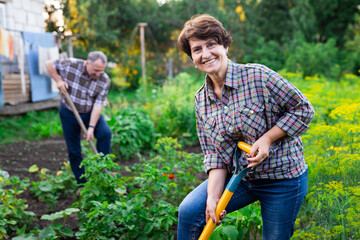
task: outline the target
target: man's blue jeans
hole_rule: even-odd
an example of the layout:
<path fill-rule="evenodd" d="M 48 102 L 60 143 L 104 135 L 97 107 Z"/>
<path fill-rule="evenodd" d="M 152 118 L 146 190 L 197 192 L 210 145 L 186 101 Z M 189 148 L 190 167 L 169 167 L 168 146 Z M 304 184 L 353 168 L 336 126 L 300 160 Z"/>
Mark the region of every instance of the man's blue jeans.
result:
<path fill-rule="evenodd" d="M 226 209 L 227 213 L 233 212 L 246 206 L 256 201 L 260 201 L 263 224 L 263 240 L 286 240 L 290 239 L 293 233 L 293 228 L 298 212 L 307 192 L 307 171 L 297 178 L 281 180 L 264 180 L 246 181 L 242 180 L 233 195 Z M 205 225 L 205 217 L 207 194 L 207 186 L 208 180 L 206 180 L 190 193 L 188 194 L 179 207 L 178 224 L 178 240 L 183 240 L 198 239 Z M 229 180 L 231 176 L 227 178 L 226 185 Z"/>
<path fill-rule="evenodd" d="M 80 176 L 86 173 L 84 167 L 79 168 L 83 158 L 81 151 L 81 129 L 79 124 L 72 111 L 68 110 L 64 105 L 60 105 L 59 112 L 61 122 L 63 130 L 64 137 L 66 142 L 70 164 L 76 180 L 78 184 L 86 183 L 86 179 Z M 104 119 L 102 115 L 101 115 L 95 127 L 94 132 L 94 136 L 97 140 L 96 147 L 99 153 L 103 153 L 105 155 L 110 153 L 111 147 L 111 131 L 108 125 Z M 79 114 L 87 129 L 89 124 L 91 112 L 87 113 Z"/>

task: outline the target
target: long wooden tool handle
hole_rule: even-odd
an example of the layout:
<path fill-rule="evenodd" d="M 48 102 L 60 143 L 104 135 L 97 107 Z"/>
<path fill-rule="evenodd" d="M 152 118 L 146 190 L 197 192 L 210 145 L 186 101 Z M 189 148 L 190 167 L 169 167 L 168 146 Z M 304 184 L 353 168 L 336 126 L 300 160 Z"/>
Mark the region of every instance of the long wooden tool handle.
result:
<path fill-rule="evenodd" d="M 236 186 L 228 186 L 233 184 L 231 183 L 238 184 L 238 179 L 236 179 L 238 174 L 234 174 L 229 182 L 229 184 L 226 188 L 219 201 L 216 208 L 215 212 L 216 220 L 218 221 L 220 217 L 221 212 L 225 209 L 231 198 L 233 194 L 234 193 L 228 190 Z M 216 225 L 211 219 L 209 219 L 202 232 L 198 240 L 208 240 L 212 233 Z M 238 143 L 238 147 L 242 150 L 248 153 L 250 153 L 251 148 L 252 146 L 244 142 L 239 141 L 241 142 Z M 244 173 L 245 173 L 246 173 L 248 169 L 246 169 L 245 172 L 240 176 L 238 176 L 242 178 Z"/>
<path fill-rule="evenodd" d="M 87 134 L 87 130 L 78 112 L 69 95 L 67 91 L 64 95 L 67 102 L 70 106 L 81 128 L 81 129 L 84 134 Z M 93 141 L 90 138 L 89 143 L 90 145 L 94 153 L 94 154 L 98 154 L 98 152 L 95 146 Z"/>

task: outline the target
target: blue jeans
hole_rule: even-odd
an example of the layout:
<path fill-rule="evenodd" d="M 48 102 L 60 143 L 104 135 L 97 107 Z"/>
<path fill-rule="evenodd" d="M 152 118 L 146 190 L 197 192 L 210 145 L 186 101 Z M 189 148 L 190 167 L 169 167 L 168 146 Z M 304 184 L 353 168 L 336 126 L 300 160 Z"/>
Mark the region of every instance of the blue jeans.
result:
<path fill-rule="evenodd" d="M 307 192 L 307 171 L 299 177 L 293 179 L 275 180 L 264 180 L 246 181 L 242 180 L 239 185 L 226 208 L 226 212 L 229 213 L 242 208 L 258 200 L 261 205 L 261 211 L 263 223 L 263 240 L 290 239 L 293 233 L 293 228 L 298 212 Z M 178 240 L 183 240 L 198 239 L 205 225 L 205 215 L 207 195 L 207 186 L 208 180 L 206 180 L 190 193 L 185 198 L 179 206 L 178 223 L 178 227 L 177 232 L 178 236 Z M 228 176 L 225 186 L 230 179 L 231 176 Z"/>
<path fill-rule="evenodd" d="M 80 178 L 85 172 L 85 168 L 80 166 L 83 159 L 81 151 L 81 129 L 79 124 L 72 111 L 68 110 L 64 105 L 60 105 L 59 112 L 61 122 L 63 130 L 64 137 L 66 142 L 70 164 L 76 180 L 78 184 L 86 183 L 86 179 L 84 177 Z M 111 147 L 111 131 L 108 125 L 104 119 L 102 115 L 101 115 L 95 127 L 94 132 L 94 136 L 97 140 L 96 147 L 99 153 L 103 153 L 105 155 L 110 153 Z M 88 128 L 91 112 L 87 113 L 79 114 L 86 128 Z"/>

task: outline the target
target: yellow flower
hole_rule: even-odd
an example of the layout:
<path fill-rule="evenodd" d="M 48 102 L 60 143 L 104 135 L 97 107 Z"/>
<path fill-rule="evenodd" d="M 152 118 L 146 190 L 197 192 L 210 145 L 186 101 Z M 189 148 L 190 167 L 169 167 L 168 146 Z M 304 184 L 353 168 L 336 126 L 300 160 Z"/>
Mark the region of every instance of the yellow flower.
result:
<path fill-rule="evenodd" d="M 242 6 L 240 4 L 235 10 L 235 12 L 239 15 L 241 23 L 242 21 L 243 23 L 246 19 L 245 11 L 244 11 Z"/>
<path fill-rule="evenodd" d="M 60 176 L 62 173 L 62 171 L 59 171 L 55 174 L 58 176 Z"/>

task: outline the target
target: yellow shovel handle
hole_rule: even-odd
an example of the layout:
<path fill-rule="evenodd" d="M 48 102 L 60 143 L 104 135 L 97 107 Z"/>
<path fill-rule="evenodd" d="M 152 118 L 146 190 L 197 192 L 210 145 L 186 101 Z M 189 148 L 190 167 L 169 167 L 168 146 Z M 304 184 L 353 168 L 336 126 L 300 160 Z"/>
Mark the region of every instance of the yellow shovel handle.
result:
<path fill-rule="evenodd" d="M 220 213 L 225 209 L 231 198 L 233 194 L 233 192 L 232 192 L 227 189 L 226 188 L 220 199 L 217 205 L 215 212 L 216 220 L 218 221 L 220 217 Z M 211 235 L 216 225 L 211 219 L 209 219 L 199 238 L 199 240 L 207 240 Z M 239 141 L 241 142 L 238 143 L 238 147 L 242 150 L 248 153 L 250 153 L 251 148 L 252 146 L 244 142 Z"/>
<path fill-rule="evenodd" d="M 218 203 L 215 212 L 216 220 L 217 222 L 220 218 L 220 213 L 225 209 L 231 198 L 233 194 L 233 192 L 231 192 L 226 189 L 222 195 Z M 199 236 L 199 240 L 207 240 L 211 235 L 216 225 L 217 224 L 213 222 L 211 218 L 210 217 L 200 237 Z"/>
<path fill-rule="evenodd" d="M 251 145 L 241 141 L 238 143 L 238 147 L 242 150 L 248 153 L 250 153 L 250 151 L 252 147 Z"/>

